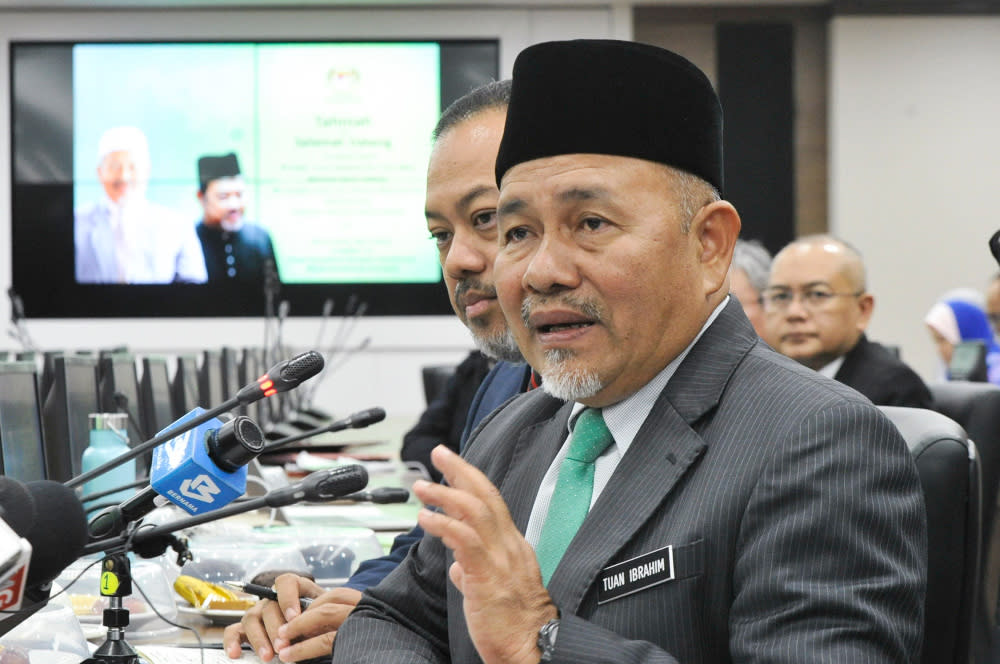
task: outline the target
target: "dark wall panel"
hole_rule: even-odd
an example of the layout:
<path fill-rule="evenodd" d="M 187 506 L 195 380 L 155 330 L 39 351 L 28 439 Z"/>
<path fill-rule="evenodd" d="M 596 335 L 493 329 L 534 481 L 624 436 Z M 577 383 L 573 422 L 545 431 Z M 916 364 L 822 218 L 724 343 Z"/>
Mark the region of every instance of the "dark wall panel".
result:
<path fill-rule="evenodd" d="M 795 231 L 794 96 L 794 30 L 790 23 L 719 23 L 716 27 L 718 89 L 724 112 L 725 170 L 725 197 L 737 207 L 743 221 L 742 237 L 758 239 L 773 253 L 793 239 Z"/>

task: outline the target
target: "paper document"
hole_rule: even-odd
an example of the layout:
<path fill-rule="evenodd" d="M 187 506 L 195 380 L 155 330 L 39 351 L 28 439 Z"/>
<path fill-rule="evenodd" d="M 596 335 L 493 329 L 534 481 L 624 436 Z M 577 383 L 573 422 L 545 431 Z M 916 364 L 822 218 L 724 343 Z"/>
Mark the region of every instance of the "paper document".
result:
<path fill-rule="evenodd" d="M 239 660 L 231 660 L 222 649 L 212 648 L 181 647 L 161 645 L 138 645 L 133 646 L 139 655 L 150 664 L 212 664 L 230 664 L 234 662 L 240 662 L 256 664 L 264 664 L 254 653 L 245 651 Z"/>

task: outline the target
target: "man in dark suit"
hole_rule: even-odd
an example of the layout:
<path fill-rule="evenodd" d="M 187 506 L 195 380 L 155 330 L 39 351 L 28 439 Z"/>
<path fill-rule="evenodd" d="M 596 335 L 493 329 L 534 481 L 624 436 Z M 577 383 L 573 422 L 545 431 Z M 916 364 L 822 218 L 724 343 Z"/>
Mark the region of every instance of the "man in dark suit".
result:
<path fill-rule="evenodd" d="M 196 229 L 201 244 L 210 283 L 235 283 L 259 287 L 264 284 L 267 270 L 276 265 L 274 251 L 269 233 L 262 226 L 245 221 L 245 186 L 237 157 L 233 152 L 222 155 L 201 157 L 198 161 L 199 185 L 198 197 L 204 214 Z"/>
<path fill-rule="evenodd" d="M 767 287 L 762 298 L 765 315 L 765 338 L 776 350 L 825 375 L 856 389 L 878 405 L 932 408 L 932 398 L 928 388 L 919 376 L 895 355 L 879 344 L 869 341 L 864 333 L 874 309 L 874 296 L 866 290 L 865 268 L 859 252 L 848 244 L 829 235 L 815 235 L 801 238 L 787 245 L 774 257 Z"/>
<path fill-rule="evenodd" d="M 492 268 L 498 247 L 496 224 L 496 203 L 499 194 L 493 172 L 510 92 L 510 80 L 484 84 L 458 99 L 444 111 L 434 131 L 434 147 L 429 165 L 425 215 L 428 229 L 438 249 L 445 284 L 456 315 L 467 326 L 478 349 L 497 362 L 477 390 L 473 387 L 463 394 L 460 385 L 449 385 L 448 394 L 427 409 L 439 420 L 452 420 L 441 411 L 463 410 L 459 421 L 465 424 L 459 442 L 464 442 L 473 428 L 497 406 L 530 386 L 531 372 L 518 351 L 496 299 Z M 271 661 L 277 653 L 286 663 L 328 654 L 336 631 L 366 588 L 377 584 L 405 558 L 411 545 L 424 537 L 420 527 L 396 537 L 390 554 L 363 562 L 343 587 L 325 591 L 307 579 L 284 574 L 275 581 L 279 601 L 262 601 L 246 613 L 240 624 L 228 626 L 225 633 L 226 650 L 233 659 L 241 656 L 240 642 L 249 642 L 263 661 Z M 299 596 L 315 597 L 308 611 L 299 614 Z"/>
<path fill-rule="evenodd" d="M 441 445 L 431 456 L 449 484 L 417 482 L 413 490 L 430 507 L 418 515 L 427 535 L 388 578 L 367 591 L 336 637 L 333 662 L 699 662 L 913 662 L 921 645 L 926 529 L 920 485 L 907 447 L 891 423 L 860 394 L 782 357 L 760 341 L 737 302 L 729 298 L 728 269 L 741 222 L 734 208 L 717 195 L 722 185 L 721 106 L 705 75 L 683 58 L 648 45 L 609 41 L 573 41 L 532 45 L 515 60 L 511 100 L 497 164 L 500 249 L 494 267 L 499 299 L 519 348 L 543 380 L 542 388 L 517 397 L 485 419 L 467 444 L 465 460 Z"/>

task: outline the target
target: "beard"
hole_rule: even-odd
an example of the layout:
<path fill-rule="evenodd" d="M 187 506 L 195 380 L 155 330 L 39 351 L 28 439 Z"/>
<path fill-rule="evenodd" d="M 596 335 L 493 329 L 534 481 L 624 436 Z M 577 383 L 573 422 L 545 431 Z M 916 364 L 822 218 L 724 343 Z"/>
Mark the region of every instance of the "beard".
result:
<path fill-rule="evenodd" d="M 573 367 L 572 363 L 576 356 L 576 351 L 565 349 L 544 350 L 544 369 L 535 368 L 542 376 L 542 388 L 553 397 L 567 401 L 579 401 L 596 395 L 605 386 L 596 369 L 583 367 Z M 567 295 L 557 296 L 533 295 L 525 298 L 522 302 L 521 313 L 522 321 L 527 328 L 531 329 L 530 318 L 533 307 L 551 301 L 558 301 L 561 305 L 578 311 L 596 324 L 606 319 L 604 308 L 597 302 Z"/>
<path fill-rule="evenodd" d="M 604 386 L 596 370 L 583 368 L 575 368 L 568 365 L 575 356 L 575 352 L 565 349 L 554 349 L 545 351 L 545 370 L 542 374 L 542 389 L 553 397 L 566 401 L 579 401 L 596 395 Z"/>
<path fill-rule="evenodd" d="M 478 350 L 491 359 L 516 363 L 521 363 L 525 361 L 510 330 L 505 321 L 501 320 L 499 324 L 499 329 L 490 329 L 490 319 L 467 319 L 463 307 L 465 294 L 471 291 L 478 291 L 494 298 L 496 297 L 495 285 L 485 283 L 476 277 L 470 277 L 457 282 L 453 298 L 457 315 L 470 331 L 475 345 Z"/>
<path fill-rule="evenodd" d="M 493 331 L 485 329 L 479 329 L 475 322 L 471 322 L 468 326 L 475 345 L 478 350 L 491 359 L 515 363 L 524 363 L 524 359 L 509 328 L 505 324 L 501 330 Z"/>

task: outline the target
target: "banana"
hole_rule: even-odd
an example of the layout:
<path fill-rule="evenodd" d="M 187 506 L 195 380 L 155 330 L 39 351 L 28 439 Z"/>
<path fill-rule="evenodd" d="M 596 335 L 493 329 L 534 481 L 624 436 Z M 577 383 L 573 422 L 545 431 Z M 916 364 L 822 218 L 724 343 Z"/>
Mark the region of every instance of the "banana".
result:
<path fill-rule="evenodd" d="M 237 600 L 238 596 L 228 588 L 187 575 L 179 575 L 174 583 L 174 589 L 179 595 L 193 606 L 199 608 L 207 608 L 210 601 L 228 601 Z"/>
<path fill-rule="evenodd" d="M 217 610 L 221 609 L 232 610 L 245 610 L 255 603 L 256 599 L 239 595 L 227 587 L 209 582 L 187 575 L 179 575 L 174 583 L 174 588 L 177 593 L 195 608 Z"/>

